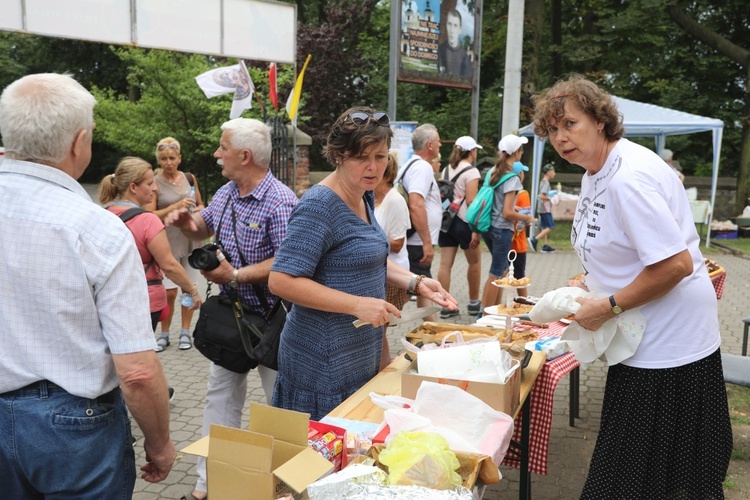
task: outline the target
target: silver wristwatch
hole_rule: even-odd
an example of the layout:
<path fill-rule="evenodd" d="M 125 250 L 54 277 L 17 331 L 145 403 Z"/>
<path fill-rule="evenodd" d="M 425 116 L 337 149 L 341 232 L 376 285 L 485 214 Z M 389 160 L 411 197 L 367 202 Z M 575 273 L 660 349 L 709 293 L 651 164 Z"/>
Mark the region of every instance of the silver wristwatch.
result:
<path fill-rule="evenodd" d="M 238 279 L 239 270 L 235 269 L 232 274 L 232 278 L 231 279 L 228 283 L 229 286 L 236 289 L 237 288 L 239 284 Z"/>

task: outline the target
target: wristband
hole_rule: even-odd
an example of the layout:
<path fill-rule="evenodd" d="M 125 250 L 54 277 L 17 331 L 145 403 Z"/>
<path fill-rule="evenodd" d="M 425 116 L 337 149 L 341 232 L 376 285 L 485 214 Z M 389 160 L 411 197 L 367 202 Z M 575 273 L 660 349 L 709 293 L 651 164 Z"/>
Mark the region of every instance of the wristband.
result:
<path fill-rule="evenodd" d="M 413 274 L 409 282 L 407 289 L 408 294 L 416 295 L 415 288 L 416 281 L 419 275 Z"/>
<path fill-rule="evenodd" d="M 426 276 L 422 275 L 421 275 L 416 278 L 416 279 L 414 287 L 414 294 L 418 296 L 420 295 L 419 292 L 419 288 L 421 284 L 421 283 Z"/>
<path fill-rule="evenodd" d="M 199 295 L 199 291 L 197 286 L 195 286 L 195 290 L 194 292 L 187 294 L 190 295 L 191 297 L 195 297 Z"/>

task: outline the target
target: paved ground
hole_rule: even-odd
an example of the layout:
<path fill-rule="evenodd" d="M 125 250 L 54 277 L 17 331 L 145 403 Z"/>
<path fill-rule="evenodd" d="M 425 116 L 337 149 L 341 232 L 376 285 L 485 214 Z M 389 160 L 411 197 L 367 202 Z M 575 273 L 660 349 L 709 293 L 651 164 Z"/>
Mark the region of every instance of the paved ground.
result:
<path fill-rule="evenodd" d="M 582 371 L 580 379 L 580 416 L 575 427 L 568 427 L 568 378 L 561 381 L 556 392 L 549 455 L 549 473 L 545 476 L 532 475 L 532 494 L 534 499 L 573 499 L 579 497 L 599 427 L 599 417 L 604 385 L 605 371 L 603 364 L 596 363 L 586 371 Z M 202 412 L 209 364 L 196 349 L 180 352 L 176 347 L 178 318 L 175 318 L 172 331 L 173 345 L 160 355 L 168 378 L 176 393 L 172 406 L 172 436 L 178 450 L 200 437 Z M 724 297 L 719 303 L 724 352 L 740 354 L 743 318 L 750 313 L 750 260 L 727 255 L 714 257 L 728 272 Z M 530 295 L 541 295 L 547 291 L 564 285 L 567 279 L 581 271 L 577 258 L 573 252 L 558 252 L 554 254 L 529 253 L 528 257 L 527 274 L 533 279 Z M 191 490 L 195 482 L 195 457 L 181 455 L 169 477 L 160 484 L 149 484 L 139 479 L 136 484 L 134 499 L 140 500 L 163 499 L 175 499 Z M 518 472 L 504 467 L 500 470 L 504 477 L 501 483 L 488 489 L 485 495 L 486 499 L 515 498 L 518 492 Z M 465 260 L 459 254 L 453 272 L 453 292 L 464 311 L 468 299 L 465 281 Z M 265 402 L 257 372 L 253 370 L 248 377 L 248 401 Z M 413 323 L 390 330 L 388 335 L 393 355 L 402 351 L 398 338 L 415 327 Z M 138 464 L 145 463 L 141 438 L 136 447 Z M 464 313 L 456 322 L 469 323 L 474 318 Z M 484 274 L 489 268 L 489 253 L 483 256 Z M 135 436 L 140 437 L 139 430 L 134 426 Z M 432 265 L 436 275 L 438 261 Z M 406 308 L 415 307 L 412 301 Z"/>

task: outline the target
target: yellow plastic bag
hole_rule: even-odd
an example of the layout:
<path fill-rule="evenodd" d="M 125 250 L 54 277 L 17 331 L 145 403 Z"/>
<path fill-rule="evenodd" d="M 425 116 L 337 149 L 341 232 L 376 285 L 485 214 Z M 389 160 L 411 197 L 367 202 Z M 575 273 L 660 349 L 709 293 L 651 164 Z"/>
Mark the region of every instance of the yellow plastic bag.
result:
<path fill-rule="evenodd" d="M 446 439 L 438 434 L 422 432 L 400 432 L 388 441 L 387 448 L 380 453 L 379 461 L 389 469 L 389 480 L 391 485 L 414 485 L 423 486 L 435 489 L 449 489 L 454 485 L 462 485 L 461 477 L 456 471 L 460 465 L 455 453 L 450 450 Z"/>

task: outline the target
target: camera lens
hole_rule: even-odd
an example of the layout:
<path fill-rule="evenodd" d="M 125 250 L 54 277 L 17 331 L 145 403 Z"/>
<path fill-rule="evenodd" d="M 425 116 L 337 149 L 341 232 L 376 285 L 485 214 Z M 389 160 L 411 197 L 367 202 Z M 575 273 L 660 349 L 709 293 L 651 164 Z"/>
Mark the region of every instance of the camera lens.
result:
<path fill-rule="evenodd" d="M 188 261 L 191 267 L 196 269 L 209 271 L 219 267 L 220 262 L 216 255 L 216 245 L 207 245 L 203 247 L 194 249 L 188 257 Z"/>

